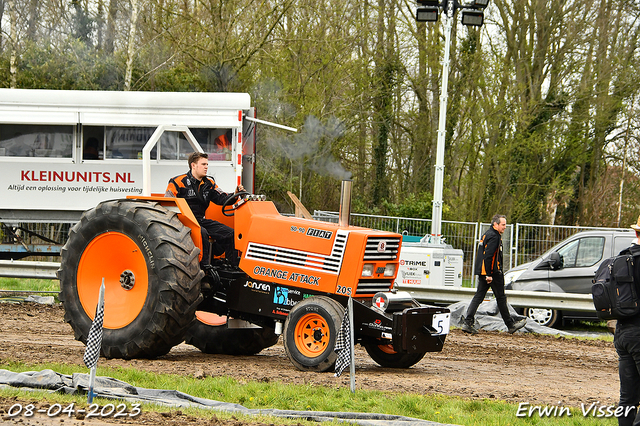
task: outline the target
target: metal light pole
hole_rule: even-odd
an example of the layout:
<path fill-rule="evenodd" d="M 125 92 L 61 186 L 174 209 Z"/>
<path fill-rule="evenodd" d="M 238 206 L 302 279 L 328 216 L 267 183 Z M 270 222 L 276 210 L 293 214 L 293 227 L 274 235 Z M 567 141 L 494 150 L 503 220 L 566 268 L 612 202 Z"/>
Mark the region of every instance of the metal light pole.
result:
<path fill-rule="evenodd" d="M 444 10 L 445 50 L 444 58 L 442 64 L 442 74 L 439 113 L 439 121 L 436 158 L 433 201 L 431 234 L 424 237 L 421 241 L 439 245 L 443 245 L 441 228 L 442 218 L 444 169 L 444 156 L 445 146 L 448 81 L 450 60 L 451 35 L 455 12 L 457 8 L 462 8 L 462 24 L 472 26 L 482 26 L 484 19 L 483 10 L 487 7 L 489 0 L 446 0 L 442 1 L 438 0 L 417 0 L 416 20 L 420 22 L 436 22 L 440 11 L 441 6 Z"/>
<path fill-rule="evenodd" d="M 444 158 L 446 127 L 446 120 L 448 81 L 450 57 L 451 32 L 453 23 L 454 5 L 453 0 L 448 0 L 447 12 L 444 24 L 445 28 L 445 52 L 442 67 L 442 75 L 440 99 L 439 112 L 439 121 L 436 158 L 433 202 L 432 213 L 431 237 L 430 242 L 436 244 L 442 244 L 442 234 L 441 226 L 442 218 L 443 192 L 444 168 Z"/>

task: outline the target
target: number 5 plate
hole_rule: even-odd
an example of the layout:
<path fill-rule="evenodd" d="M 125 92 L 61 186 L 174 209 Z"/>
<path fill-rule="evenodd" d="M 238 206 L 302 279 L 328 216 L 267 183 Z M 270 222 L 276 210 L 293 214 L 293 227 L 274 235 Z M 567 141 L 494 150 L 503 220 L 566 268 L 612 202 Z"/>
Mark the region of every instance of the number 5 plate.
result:
<path fill-rule="evenodd" d="M 436 331 L 435 335 L 445 335 L 449 333 L 450 325 L 450 313 L 443 313 L 439 314 L 434 314 L 432 324 L 433 327 Z"/>

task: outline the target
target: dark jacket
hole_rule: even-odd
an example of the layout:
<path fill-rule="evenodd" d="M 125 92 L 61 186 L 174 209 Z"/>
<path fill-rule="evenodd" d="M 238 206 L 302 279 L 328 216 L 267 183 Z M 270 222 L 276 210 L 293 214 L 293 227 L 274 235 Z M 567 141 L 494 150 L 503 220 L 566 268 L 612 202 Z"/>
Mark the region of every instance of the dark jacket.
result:
<path fill-rule="evenodd" d="M 206 175 L 200 182 L 192 175 L 191 170 L 185 174 L 170 179 L 165 195 L 171 197 L 175 197 L 184 198 L 187 202 L 196 218 L 200 222 L 205 216 L 205 211 L 211 202 L 221 206 L 230 194 L 223 192 L 215 182 L 214 178 Z"/>
<path fill-rule="evenodd" d="M 503 273 L 503 249 L 501 237 L 501 234 L 492 227 L 482 236 L 482 261 L 479 270 L 475 272 L 477 275 L 492 276 Z"/>

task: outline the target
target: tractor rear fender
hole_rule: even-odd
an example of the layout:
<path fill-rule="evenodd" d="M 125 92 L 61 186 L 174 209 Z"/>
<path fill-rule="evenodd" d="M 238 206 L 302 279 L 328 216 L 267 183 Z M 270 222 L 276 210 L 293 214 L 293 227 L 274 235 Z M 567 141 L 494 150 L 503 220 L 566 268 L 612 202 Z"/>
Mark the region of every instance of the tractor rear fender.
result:
<path fill-rule="evenodd" d="M 196 247 L 200 249 L 199 261 L 202 257 L 202 236 L 200 226 L 192 212 L 188 204 L 184 198 L 178 198 L 159 196 L 128 196 L 127 199 L 144 200 L 157 202 L 158 203 L 168 210 L 177 213 L 179 220 L 187 227 L 191 230 L 191 237 Z"/>
<path fill-rule="evenodd" d="M 354 313 L 354 327 L 355 339 L 365 342 L 375 338 L 389 341 L 396 352 L 401 353 L 435 352 L 441 351 L 449 328 L 447 323 L 445 329 L 437 329 L 438 319 L 443 317 L 437 314 L 449 315 L 449 309 L 445 307 L 425 306 L 418 305 L 395 312 L 384 312 L 377 308 L 368 305 L 357 299 L 353 299 Z"/>
<path fill-rule="evenodd" d="M 195 246 L 200 249 L 199 261 L 202 257 L 202 236 L 200 227 L 188 204 L 184 198 L 180 198 L 166 197 L 162 195 L 155 195 L 153 196 L 127 196 L 128 199 L 145 200 L 153 201 L 157 202 L 169 210 L 177 213 L 180 221 L 187 227 L 191 229 L 191 236 Z M 221 206 L 211 203 L 205 213 L 205 217 L 222 223 L 232 228 L 234 227 L 234 216 L 224 216 L 221 210 Z"/>

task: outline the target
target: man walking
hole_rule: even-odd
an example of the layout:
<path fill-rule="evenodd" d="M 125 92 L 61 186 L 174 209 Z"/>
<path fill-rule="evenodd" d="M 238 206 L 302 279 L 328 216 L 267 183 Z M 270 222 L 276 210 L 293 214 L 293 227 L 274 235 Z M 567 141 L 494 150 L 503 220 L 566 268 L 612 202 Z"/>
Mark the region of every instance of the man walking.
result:
<path fill-rule="evenodd" d="M 501 237 L 506 228 L 506 216 L 495 214 L 491 222 L 491 227 L 482 237 L 482 252 L 478 254 L 479 258 L 476 262 L 481 262 L 476 269 L 476 275 L 479 275 L 477 290 L 468 307 L 465 319 L 461 327 L 463 331 L 473 334 L 477 334 L 478 330 L 474 327 L 476 311 L 486 295 L 487 291 L 491 288 L 495 296 L 500 313 L 508 329 L 508 333 L 513 333 L 524 326 L 526 323 L 526 318 L 515 322 L 509 313 L 504 286 L 503 263 L 503 249 Z"/>

